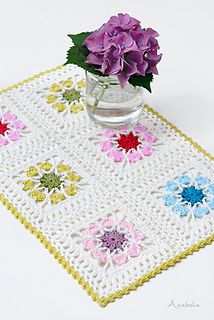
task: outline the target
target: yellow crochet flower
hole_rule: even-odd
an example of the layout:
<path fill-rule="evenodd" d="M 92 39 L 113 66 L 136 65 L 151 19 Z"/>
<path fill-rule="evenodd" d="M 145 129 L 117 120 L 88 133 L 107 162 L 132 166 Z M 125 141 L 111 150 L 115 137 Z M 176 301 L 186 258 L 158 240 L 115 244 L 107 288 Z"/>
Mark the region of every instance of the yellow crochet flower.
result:
<path fill-rule="evenodd" d="M 23 186 L 23 190 L 26 191 L 28 191 L 34 189 L 35 183 L 31 180 L 25 180 L 23 181 L 22 182 Z"/>
<path fill-rule="evenodd" d="M 81 177 L 74 172 L 69 172 L 65 178 L 65 179 L 78 182 L 79 180 L 80 182 Z"/>
<path fill-rule="evenodd" d="M 48 161 L 47 161 L 43 163 L 39 163 L 38 166 L 39 168 L 43 170 L 48 171 L 52 168 L 52 164 Z"/>
<path fill-rule="evenodd" d="M 81 104 L 74 104 L 70 107 L 70 111 L 73 113 L 76 113 L 80 111 L 83 111 L 84 109 L 83 105 Z"/>
<path fill-rule="evenodd" d="M 57 98 L 57 96 L 53 94 L 46 97 L 47 98 L 47 102 L 50 103 L 52 103 L 56 102 Z"/>
<path fill-rule="evenodd" d="M 30 193 L 32 194 L 30 194 L 32 198 L 34 198 L 35 201 L 40 202 L 44 201 L 46 197 L 46 196 L 42 191 L 38 190 L 35 190 Z"/>
<path fill-rule="evenodd" d="M 70 170 L 72 168 L 68 165 L 66 165 L 62 163 L 62 164 L 57 165 L 57 168 L 58 172 L 65 172 Z"/>
<path fill-rule="evenodd" d="M 72 170 L 70 165 L 64 163 L 60 163 L 54 166 L 49 160 L 44 162 L 40 162 L 35 166 L 30 166 L 24 173 L 29 179 L 22 180 L 21 182 L 24 191 L 29 192 L 29 196 L 37 202 L 49 201 L 52 205 L 56 205 L 70 196 L 74 196 L 77 192 L 77 187 L 75 184 L 68 182 L 71 181 L 77 183 L 80 181 L 81 177 L 77 173 Z"/>
<path fill-rule="evenodd" d="M 73 81 L 71 80 L 67 80 L 59 82 L 62 83 L 60 84 L 67 88 L 71 87 L 73 85 Z"/>
<path fill-rule="evenodd" d="M 25 173 L 27 177 L 33 177 L 38 175 L 39 173 L 37 168 L 30 166 L 32 167 L 29 167 Z"/>
<path fill-rule="evenodd" d="M 52 84 L 48 89 L 48 93 L 53 92 L 53 94 L 48 94 L 46 97 L 47 102 L 58 112 L 63 112 L 69 109 L 71 113 L 76 113 L 81 111 L 84 110 L 84 106 L 85 102 L 84 103 L 85 91 L 86 84 L 85 80 L 81 80 L 77 81 L 74 77 L 74 80 L 69 79 L 61 81 L 62 82 Z"/>
<path fill-rule="evenodd" d="M 81 80 L 77 82 L 77 87 L 81 89 L 86 87 L 86 82 L 83 80 Z"/>
<path fill-rule="evenodd" d="M 65 190 L 66 194 L 70 196 L 74 196 L 77 192 L 77 187 L 75 185 L 71 184 L 69 184 L 68 187 L 65 188 Z"/>
<path fill-rule="evenodd" d="M 49 89 L 49 91 L 54 92 L 60 92 L 61 90 L 61 86 L 58 84 L 52 84 L 52 85 Z"/>
<path fill-rule="evenodd" d="M 58 110 L 58 112 L 62 112 L 62 111 L 66 110 L 66 105 L 60 102 L 56 102 L 58 103 L 53 104 L 53 108 Z"/>
<path fill-rule="evenodd" d="M 62 201 L 65 200 L 65 195 L 62 193 L 54 193 L 50 195 L 50 199 L 52 204 L 57 204 Z"/>

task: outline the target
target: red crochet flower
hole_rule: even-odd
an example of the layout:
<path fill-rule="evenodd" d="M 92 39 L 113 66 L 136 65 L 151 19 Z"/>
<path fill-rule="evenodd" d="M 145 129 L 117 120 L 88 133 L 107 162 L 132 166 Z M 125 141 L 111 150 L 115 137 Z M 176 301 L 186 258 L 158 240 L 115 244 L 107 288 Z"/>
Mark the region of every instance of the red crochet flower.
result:
<path fill-rule="evenodd" d="M 157 139 L 153 134 L 149 132 L 145 126 L 139 124 L 131 128 L 123 128 L 116 130 L 107 130 L 103 133 L 104 139 L 101 145 L 101 150 L 107 152 L 108 156 L 113 158 L 117 162 L 122 162 L 126 157 L 130 162 L 134 163 L 140 160 L 144 157 L 151 156 L 154 150 L 153 145 Z"/>
<path fill-rule="evenodd" d="M 10 112 L 7 112 L 1 115 L 0 116 L 0 147 L 6 145 L 10 142 L 12 141 L 14 142 L 20 140 L 21 138 L 22 133 L 26 127 L 24 123 L 17 118 L 14 114 Z"/>
<path fill-rule="evenodd" d="M 1 122 L 0 123 L 0 135 L 4 135 L 6 131 L 8 131 L 9 128 L 8 128 L 7 124 L 5 124 Z"/>
<path fill-rule="evenodd" d="M 121 134 L 119 139 L 117 139 L 118 147 L 124 149 L 127 153 L 130 149 L 134 149 L 136 150 L 138 145 L 140 144 L 139 137 L 138 135 L 134 135 L 133 132 L 129 132 L 128 134 Z"/>

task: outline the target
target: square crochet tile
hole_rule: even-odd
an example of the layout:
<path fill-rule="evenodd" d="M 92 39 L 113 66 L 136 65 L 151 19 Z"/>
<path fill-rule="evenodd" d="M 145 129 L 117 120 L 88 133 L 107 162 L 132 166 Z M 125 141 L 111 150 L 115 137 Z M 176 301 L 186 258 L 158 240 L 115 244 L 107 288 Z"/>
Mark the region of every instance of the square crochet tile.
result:
<path fill-rule="evenodd" d="M 42 73 L 1 92 L 0 99 L 0 159 L 1 163 L 0 182 L 0 200 L 23 225 L 33 233 L 67 271 L 77 280 L 93 299 L 103 306 L 121 297 L 195 251 L 214 241 L 214 174 L 213 157 L 148 106 L 146 106 L 138 123 L 130 127 L 114 130 L 104 129 L 90 121 L 85 110 L 85 84 L 84 75 L 81 70 L 71 66 L 66 66 Z"/>

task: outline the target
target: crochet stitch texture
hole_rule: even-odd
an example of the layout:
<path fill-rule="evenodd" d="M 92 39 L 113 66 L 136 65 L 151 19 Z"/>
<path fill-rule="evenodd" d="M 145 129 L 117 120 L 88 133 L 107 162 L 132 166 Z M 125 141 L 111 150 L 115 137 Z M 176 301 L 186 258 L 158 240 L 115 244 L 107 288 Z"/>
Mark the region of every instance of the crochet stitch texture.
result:
<path fill-rule="evenodd" d="M 24 226 L 36 236 L 63 266 L 83 287 L 93 299 L 103 306 L 121 297 L 190 254 L 214 240 L 214 176 L 213 157 L 146 105 L 138 124 L 131 127 L 114 130 L 106 130 L 91 122 L 83 109 L 85 81 L 82 71 L 72 66 L 65 66 L 39 75 L 14 87 L 2 91 L 0 97 L 0 137 L 2 169 L 0 173 L 0 200 Z M 10 133 L 16 132 L 13 139 L 8 138 Z M 73 90 L 79 91 L 78 96 Z M 72 90 L 67 95 L 66 90 Z"/>

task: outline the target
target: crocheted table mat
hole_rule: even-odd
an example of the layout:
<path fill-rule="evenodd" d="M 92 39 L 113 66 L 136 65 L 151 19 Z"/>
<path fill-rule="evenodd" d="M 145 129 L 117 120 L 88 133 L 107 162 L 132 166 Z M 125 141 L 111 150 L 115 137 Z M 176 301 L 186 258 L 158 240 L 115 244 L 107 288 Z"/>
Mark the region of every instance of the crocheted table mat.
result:
<path fill-rule="evenodd" d="M 85 108 L 85 80 L 82 71 L 72 66 L 57 68 L 40 74 L 2 91 L 0 97 L 0 159 L 1 163 L 0 182 L 0 200 L 24 226 L 34 234 L 64 267 L 82 286 L 95 301 L 104 306 L 134 289 L 178 261 L 214 240 L 214 176 L 213 157 L 148 106 L 145 106 L 138 123 L 128 128 L 121 128 L 117 130 L 108 130 L 90 121 Z"/>

